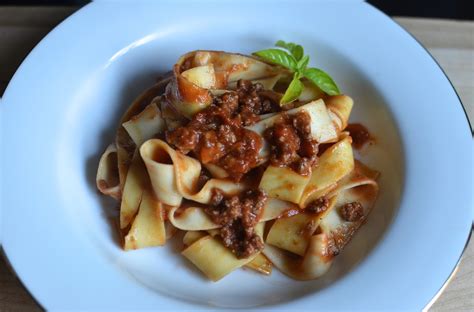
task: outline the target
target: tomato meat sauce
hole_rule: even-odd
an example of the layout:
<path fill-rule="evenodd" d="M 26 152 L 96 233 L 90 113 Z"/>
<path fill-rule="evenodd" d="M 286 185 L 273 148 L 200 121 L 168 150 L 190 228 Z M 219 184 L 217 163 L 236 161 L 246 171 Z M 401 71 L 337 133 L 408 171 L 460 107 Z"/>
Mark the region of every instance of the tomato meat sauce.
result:
<path fill-rule="evenodd" d="M 236 91 L 230 91 L 214 98 L 211 105 L 197 114 L 185 125 L 166 132 L 166 141 L 184 154 L 191 153 L 204 164 L 215 164 L 226 170 L 234 181 L 240 181 L 245 174 L 260 164 L 259 152 L 263 145 L 263 138 L 256 133 L 244 127 L 254 124 L 260 120 L 259 115 L 279 111 L 279 105 L 267 95 L 260 83 L 255 84 L 246 80 L 238 80 Z"/>
<path fill-rule="evenodd" d="M 352 137 L 353 141 L 352 145 L 357 149 L 360 149 L 366 144 L 373 141 L 373 139 L 370 134 L 367 128 L 361 124 L 357 123 L 353 123 L 348 125 L 345 130 L 349 132 L 351 137 Z"/>
<path fill-rule="evenodd" d="M 311 138 L 311 119 L 308 113 L 304 111 L 291 115 L 283 112 L 278 118 L 274 125 L 266 130 L 264 135 L 271 146 L 270 164 L 279 167 L 288 167 L 302 175 L 310 175 L 312 167 L 316 164 L 318 152 L 318 142 Z"/>
<path fill-rule="evenodd" d="M 220 225 L 220 236 L 224 245 L 230 249 L 239 259 L 248 257 L 262 250 L 264 246 L 262 239 L 255 233 L 255 227 L 259 220 L 268 198 L 264 191 L 260 190 L 249 190 L 239 195 L 235 195 L 227 198 L 220 189 L 214 189 L 211 200 L 211 205 L 205 208 L 205 211 L 215 223 Z"/>

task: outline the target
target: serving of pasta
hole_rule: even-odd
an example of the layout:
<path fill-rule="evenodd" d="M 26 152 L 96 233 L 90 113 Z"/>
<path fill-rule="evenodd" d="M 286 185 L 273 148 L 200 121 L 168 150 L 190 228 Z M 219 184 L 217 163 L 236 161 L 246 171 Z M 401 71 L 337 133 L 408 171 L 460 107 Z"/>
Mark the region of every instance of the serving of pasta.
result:
<path fill-rule="evenodd" d="M 315 279 L 327 272 L 333 261 L 366 220 L 378 194 L 377 172 L 354 159 L 352 144 L 354 137 L 347 129 L 353 101 L 349 96 L 340 94 L 332 79 L 323 71 L 307 67 L 309 60 L 299 45 L 278 42 L 279 48 L 260 51 L 251 56 L 215 51 L 192 51 L 180 57 L 171 72 L 137 98 L 121 118 L 115 140 L 100 158 L 96 181 L 99 191 L 118 200 L 120 204 L 120 226 L 124 251 L 163 245 L 170 239 L 182 238 L 183 246 L 182 254 L 210 280 L 217 281 L 238 268 L 243 267 L 268 275 L 274 267 L 290 277 L 299 280 Z"/>

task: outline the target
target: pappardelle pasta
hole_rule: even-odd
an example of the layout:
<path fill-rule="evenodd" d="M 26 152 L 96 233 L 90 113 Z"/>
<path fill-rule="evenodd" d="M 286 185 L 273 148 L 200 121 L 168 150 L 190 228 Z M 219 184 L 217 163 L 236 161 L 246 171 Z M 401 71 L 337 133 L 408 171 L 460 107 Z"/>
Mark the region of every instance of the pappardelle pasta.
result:
<path fill-rule="evenodd" d="M 269 275 L 274 266 L 289 277 L 299 280 L 315 279 L 327 272 L 335 256 L 340 253 L 366 219 L 378 195 L 377 172 L 354 159 L 351 135 L 346 129 L 354 101 L 347 95 L 335 95 L 279 63 L 260 57 L 213 51 L 194 51 L 181 56 L 169 75 L 147 90 L 135 100 L 122 117 L 114 141 L 102 155 L 97 172 L 97 187 L 99 191 L 120 201 L 120 225 L 125 250 L 164 245 L 173 235 L 180 231 L 184 247 L 182 254 L 210 279 L 215 282 L 239 267 L 244 267 Z M 296 77 L 302 88 L 288 101 L 287 93 Z"/>

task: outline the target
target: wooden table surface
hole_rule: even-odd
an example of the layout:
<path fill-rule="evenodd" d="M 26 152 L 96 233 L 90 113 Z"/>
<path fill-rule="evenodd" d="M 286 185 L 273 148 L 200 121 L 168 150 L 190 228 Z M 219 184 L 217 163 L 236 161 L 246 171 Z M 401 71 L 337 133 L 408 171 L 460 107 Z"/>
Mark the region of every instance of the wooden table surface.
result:
<path fill-rule="evenodd" d="M 394 19 L 410 32 L 425 46 L 446 72 L 459 94 L 470 120 L 474 125 L 474 22 L 399 17 Z M 0 7 L 0 95 L 2 94 L 14 72 L 28 53 L 51 29 L 77 9 L 77 7 Z M 456 273 L 440 296 L 429 311 L 474 311 L 474 238 L 468 246 Z M 0 311 L 32 311 L 41 309 L 27 292 L 9 269 L 4 259 L 0 259 Z"/>

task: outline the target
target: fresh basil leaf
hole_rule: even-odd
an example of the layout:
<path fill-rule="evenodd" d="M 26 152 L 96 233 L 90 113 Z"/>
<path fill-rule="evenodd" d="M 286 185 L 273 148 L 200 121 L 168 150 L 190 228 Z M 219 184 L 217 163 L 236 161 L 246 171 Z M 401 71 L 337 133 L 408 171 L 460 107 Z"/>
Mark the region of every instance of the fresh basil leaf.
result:
<path fill-rule="evenodd" d="M 277 64 L 287 68 L 294 72 L 294 77 L 280 102 L 281 105 L 289 103 L 295 100 L 301 93 L 303 89 L 303 85 L 300 79 L 305 77 L 321 89 L 321 90 L 330 95 L 334 95 L 341 94 L 334 80 L 325 72 L 320 69 L 314 68 L 306 68 L 309 63 L 309 56 L 304 54 L 304 50 L 302 46 L 291 42 L 286 42 L 282 40 L 278 40 L 275 45 L 281 49 L 269 49 L 255 52 L 254 55 L 258 56 L 267 62 Z"/>
<path fill-rule="evenodd" d="M 263 50 L 253 53 L 255 55 L 260 57 L 266 61 L 277 64 L 292 70 L 295 71 L 297 70 L 297 62 L 293 56 L 282 50 L 278 49 L 266 49 L 268 50 Z"/>
<path fill-rule="evenodd" d="M 309 62 L 309 56 L 307 55 L 305 56 L 301 59 L 298 61 L 297 66 L 297 67 L 299 71 L 303 71 L 305 69 Z"/>
<path fill-rule="evenodd" d="M 302 46 L 300 45 L 295 45 L 290 51 L 297 61 L 301 60 L 303 58 L 304 54 L 304 50 Z"/>
<path fill-rule="evenodd" d="M 288 42 L 288 43 L 284 41 L 280 40 L 276 42 L 275 46 L 283 48 L 289 51 L 294 57 L 297 61 L 301 60 L 303 58 L 304 54 L 304 50 L 302 46 L 294 43 Z"/>
<path fill-rule="evenodd" d="M 319 69 L 315 68 L 311 68 L 304 70 L 303 75 L 311 81 L 323 91 L 329 95 L 336 95 L 340 94 L 339 88 L 337 86 L 333 79 L 325 72 Z"/>
<path fill-rule="evenodd" d="M 284 94 L 280 101 L 280 105 L 284 105 L 289 103 L 292 102 L 297 99 L 302 92 L 304 87 L 303 83 L 298 79 L 298 75 L 295 74 L 295 75 Z"/>
<path fill-rule="evenodd" d="M 291 52 L 292 50 L 296 45 L 296 44 L 289 42 L 288 43 L 282 40 L 278 40 L 275 44 L 275 46 L 280 47 L 286 49 Z"/>

